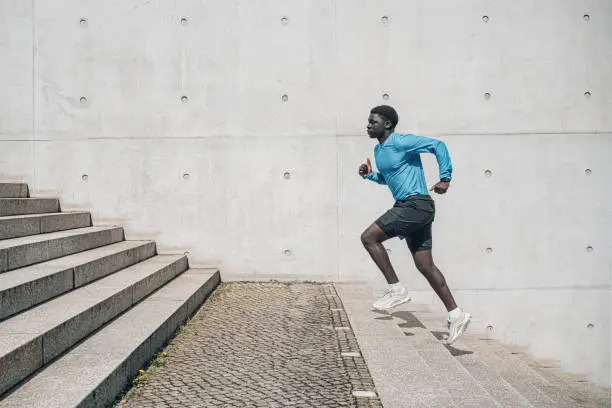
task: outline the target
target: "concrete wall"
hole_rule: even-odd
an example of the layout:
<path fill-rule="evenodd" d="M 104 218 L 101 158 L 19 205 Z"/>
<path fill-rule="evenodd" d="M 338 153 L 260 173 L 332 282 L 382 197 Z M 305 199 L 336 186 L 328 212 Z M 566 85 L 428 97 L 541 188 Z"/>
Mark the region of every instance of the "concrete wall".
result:
<path fill-rule="evenodd" d="M 355 172 L 374 147 L 364 132 L 369 108 L 382 102 L 394 105 L 401 115 L 398 130 L 440 138 L 448 144 L 456 173 L 449 195 L 437 198 L 438 214 L 434 229 L 436 259 L 463 306 L 475 314 L 475 324 L 503 341 L 527 345 L 537 356 L 559 358 L 567 370 L 586 373 L 600 383 L 610 385 L 610 277 L 612 269 L 612 221 L 609 188 L 612 146 L 612 2 L 603 0 L 434 1 L 374 0 L 158 1 L 0 0 L 0 178 L 29 181 L 33 195 L 61 197 L 63 209 L 90 208 L 96 224 L 117 223 L 125 226 L 128 239 L 155 238 L 162 251 L 189 251 L 192 265 L 221 264 L 224 279 L 264 279 L 367 280 L 380 287 L 382 280 L 358 240 L 362 230 L 393 203 L 387 188 L 362 181 Z M 441 306 L 413 266 L 402 240 L 387 244 L 401 280 L 417 291 L 417 299 Z M 438 180 L 434 157 L 424 157 L 429 184 Z"/>

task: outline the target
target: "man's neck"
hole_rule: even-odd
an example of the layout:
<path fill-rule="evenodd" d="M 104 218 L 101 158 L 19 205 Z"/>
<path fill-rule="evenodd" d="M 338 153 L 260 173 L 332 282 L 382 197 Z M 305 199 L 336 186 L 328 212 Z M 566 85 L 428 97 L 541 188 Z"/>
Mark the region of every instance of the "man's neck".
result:
<path fill-rule="evenodd" d="M 377 138 L 380 144 L 384 143 L 394 131 L 393 129 L 385 132 L 384 136 Z"/>

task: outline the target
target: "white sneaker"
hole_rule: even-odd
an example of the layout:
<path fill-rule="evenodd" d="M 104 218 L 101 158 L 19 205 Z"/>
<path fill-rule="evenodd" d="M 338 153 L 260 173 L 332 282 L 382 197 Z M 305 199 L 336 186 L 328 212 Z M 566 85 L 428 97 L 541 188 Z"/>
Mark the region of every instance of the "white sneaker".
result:
<path fill-rule="evenodd" d="M 446 343 L 449 345 L 453 343 L 465 332 L 469 325 L 471 321 L 471 315 L 468 313 L 462 311 L 460 316 L 455 319 L 450 321 L 449 328 L 449 336 Z"/>
<path fill-rule="evenodd" d="M 384 293 L 382 297 L 377 300 L 373 305 L 374 308 L 380 310 L 389 310 L 399 305 L 407 302 L 411 300 L 411 299 L 406 288 L 402 288 L 401 290 L 397 290 L 389 289 Z"/>

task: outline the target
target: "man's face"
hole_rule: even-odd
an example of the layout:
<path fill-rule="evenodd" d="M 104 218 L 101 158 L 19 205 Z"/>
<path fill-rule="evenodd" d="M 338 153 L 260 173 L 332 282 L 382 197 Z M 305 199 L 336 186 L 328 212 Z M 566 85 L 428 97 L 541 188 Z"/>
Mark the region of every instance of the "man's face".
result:
<path fill-rule="evenodd" d="M 384 136 L 385 132 L 387 129 L 387 125 L 390 126 L 390 122 L 378 114 L 374 113 L 371 113 L 368 119 L 367 132 L 370 138 L 378 138 Z"/>

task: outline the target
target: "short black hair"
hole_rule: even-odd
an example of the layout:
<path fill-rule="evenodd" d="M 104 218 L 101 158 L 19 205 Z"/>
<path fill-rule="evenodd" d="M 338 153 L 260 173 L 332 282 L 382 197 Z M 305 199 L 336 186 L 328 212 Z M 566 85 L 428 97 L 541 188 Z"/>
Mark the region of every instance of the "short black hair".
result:
<path fill-rule="evenodd" d="M 393 107 L 386 105 L 381 105 L 375 107 L 371 109 L 370 113 L 376 114 L 380 115 L 391 122 L 394 129 L 397 124 L 399 120 L 398 114 Z"/>

